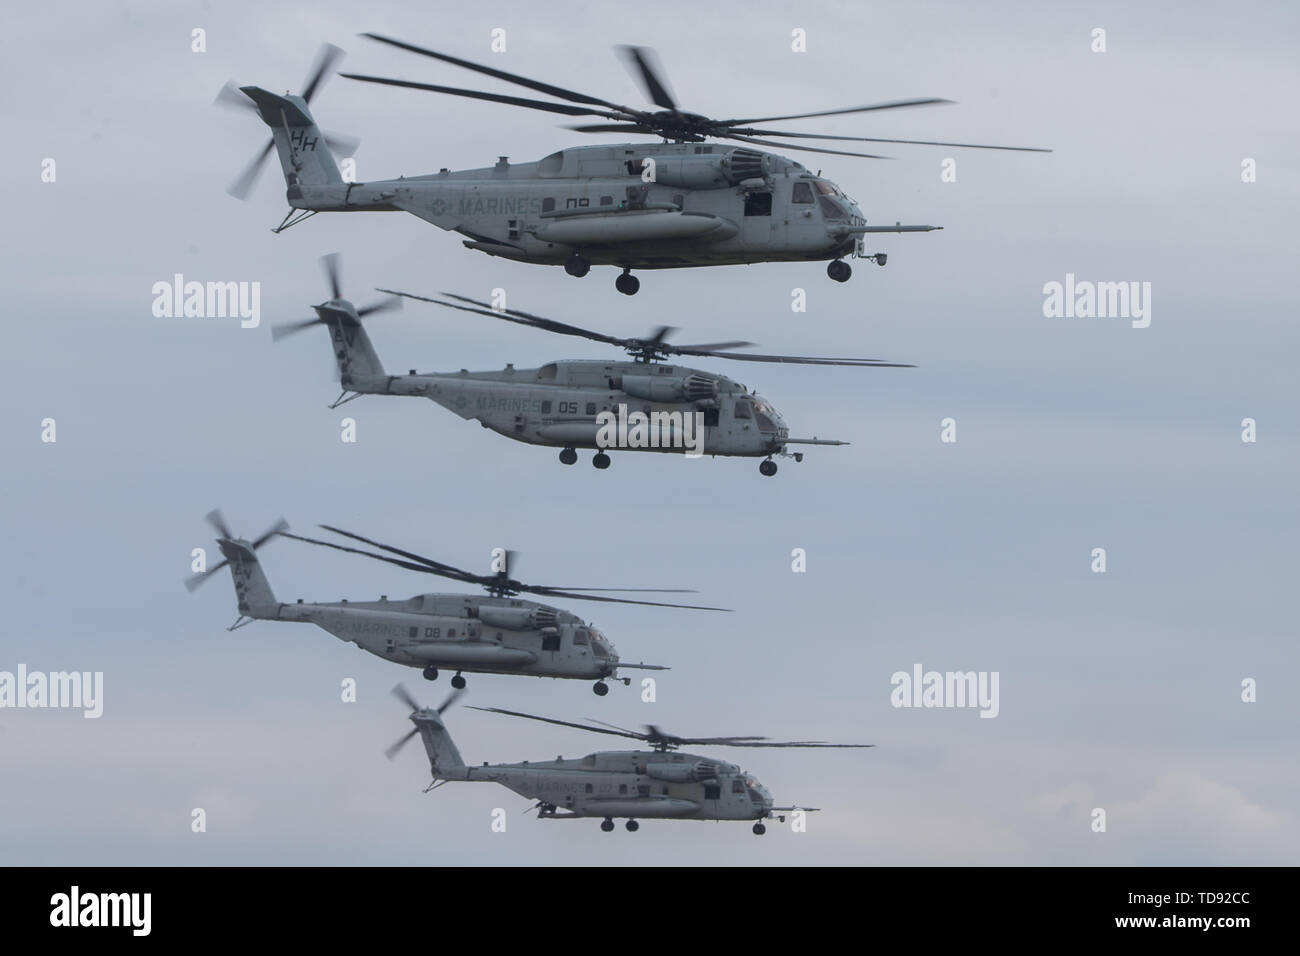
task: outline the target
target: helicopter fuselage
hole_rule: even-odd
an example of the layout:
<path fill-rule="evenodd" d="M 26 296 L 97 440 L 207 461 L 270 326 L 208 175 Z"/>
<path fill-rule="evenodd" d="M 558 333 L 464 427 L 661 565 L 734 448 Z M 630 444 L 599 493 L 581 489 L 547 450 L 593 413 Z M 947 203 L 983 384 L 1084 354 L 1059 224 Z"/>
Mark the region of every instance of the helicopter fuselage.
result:
<path fill-rule="evenodd" d="M 681 454 L 764 457 L 781 451 L 790 433 L 783 419 L 762 397 L 724 376 L 658 362 L 574 360 L 549 363 L 533 370 L 508 367 L 501 371 L 371 376 L 349 376 L 344 386 L 358 392 L 417 396 L 427 398 L 506 437 L 530 444 L 556 447 L 668 452 Z"/>
<path fill-rule="evenodd" d="M 613 676 L 620 663 L 616 650 L 602 633 L 569 612 L 526 600 L 464 594 L 421 594 L 404 601 L 281 603 L 273 619 L 310 623 L 385 660 L 412 667 L 472 672 L 597 680 Z"/>
<path fill-rule="evenodd" d="M 535 162 L 509 164 L 504 157 L 494 166 L 364 183 L 289 184 L 288 201 L 295 209 L 318 211 L 406 211 L 439 227 L 466 236 L 465 246 L 492 255 L 528 262 L 559 265 L 577 254 L 589 263 L 648 269 L 780 261 L 832 260 L 860 252 L 866 221 L 857 205 L 836 186 L 793 161 L 771 153 L 719 144 L 666 142 L 568 148 Z"/>
<path fill-rule="evenodd" d="M 770 793 L 760 782 L 737 766 L 717 759 L 673 751 L 606 751 L 572 759 L 473 766 L 435 771 L 440 779 L 494 782 L 541 804 L 540 818 L 593 817 L 659 818 L 709 820 L 760 820 L 769 816 L 774 804 Z"/>

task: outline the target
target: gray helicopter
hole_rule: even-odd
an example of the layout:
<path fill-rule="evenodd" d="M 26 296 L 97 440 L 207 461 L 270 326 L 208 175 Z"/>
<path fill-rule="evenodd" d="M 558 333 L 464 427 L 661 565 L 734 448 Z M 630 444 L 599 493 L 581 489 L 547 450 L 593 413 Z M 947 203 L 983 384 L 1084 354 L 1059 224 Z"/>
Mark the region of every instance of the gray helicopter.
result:
<path fill-rule="evenodd" d="M 516 553 L 500 549 L 493 554 L 493 573 L 489 575 L 476 574 L 324 524 L 327 531 L 387 552 L 382 554 L 291 533 L 283 520 L 253 542 L 234 536 L 218 509 L 205 516 L 216 531 L 224 560 L 185 581 L 191 591 L 223 567 L 230 566 L 240 615 L 229 631 L 258 619 L 310 623 L 385 660 L 420 669 L 427 680 L 437 680 L 440 669 L 455 670 L 450 684 L 459 690 L 466 686 L 465 672 L 592 680 L 598 697 L 608 694 L 607 679 L 632 681 L 617 674 L 618 670 L 667 670 L 666 666 L 622 662 L 612 642 L 598 629 L 568 611 L 516 597 L 520 593 L 611 603 L 721 611 L 728 609 L 648 601 L 578 592 L 694 593 L 680 589 L 554 587 L 524 584 L 510 576 Z M 404 568 L 483 586 L 489 594 L 421 594 L 404 601 L 381 600 L 360 602 L 284 603 L 276 599 L 255 552 L 275 536 L 376 559 Z"/>
<path fill-rule="evenodd" d="M 913 367 L 876 359 L 848 359 L 738 353 L 731 350 L 752 344 L 738 341 L 676 347 L 665 340 L 674 329 L 663 325 L 645 339 L 618 338 L 513 309 L 495 309 L 488 303 L 449 293 L 439 300 L 380 288 L 389 298 L 358 310 L 342 296 L 337 253 L 322 258 L 332 298 L 314 308 L 317 317 L 272 326 L 275 340 L 322 324 L 331 335 L 343 392 L 330 408 L 369 393 L 426 398 L 511 440 L 560 448 L 559 461 L 567 466 L 577 462 L 577 448 L 596 449 L 592 465 L 603 470 L 612 463 L 607 449 L 681 454 L 761 458 L 759 473 L 770 477 L 778 471 L 773 455 L 803 459 L 803 452 L 788 452 L 788 446 L 848 444 L 833 439 L 791 438 L 783 417 L 761 396 L 725 376 L 661 362 L 671 355 L 704 356 L 749 362 L 864 367 Z M 406 297 L 547 331 L 606 343 L 628 351 L 631 361 L 572 360 L 552 362 L 535 369 L 516 369 L 512 364 L 500 371 L 391 374 L 384 369 L 360 319 L 396 307 Z"/>
<path fill-rule="evenodd" d="M 878 155 L 775 142 L 767 137 L 909 144 L 1050 153 L 1034 148 L 787 132 L 754 125 L 815 117 L 894 110 L 952 102 L 936 98 L 911 99 L 792 115 L 720 120 L 680 110 L 647 47 L 621 48 L 656 111 L 632 108 L 369 32 L 370 39 L 546 94 L 558 102 L 352 73 L 340 74 L 358 81 L 436 92 L 575 117 L 595 117 L 605 122 L 568 127 L 582 133 L 635 133 L 660 137 L 659 143 L 630 143 L 562 149 L 538 161 L 512 164 L 503 156 L 489 167 L 358 183 L 344 181 L 330 149 L 354 149 L 355 143 L 322 134 L 307 105 L 343 51 L 326 45 L 301 97 L 228 82 L 217 102 L 256 110 L 273 137 L 228 190 L 245 199 L 272 148 L 277 151 L 286 181 L 289 212 L 275 231 L 280 232 L 319 212 L 405 211 L 440 228 L 462 234 L 466 248 L 521 262 L 563 266 L 571 276 L 582 277 L 596 264 L 621 268 L 615 288 L 629 296 L 640 289 L 635 270 L 785 261 L 829 261 L 828 276 L 846 282 L 853 271 L 844 257 L 868 258 L 884 266 L 886 253 L 866 253 L 867 234 L 929 232 L 942 226 L 868 223 L 860 207 L 836 184 L 783 155 L 709 142 L 718 139 L 825 154 L 873 158 Z"/>
<path fill-rule="evenodd" d="M 484 781 L 497 783 L 537 803 L 538 819 L 602 818 L 601 830 L 612 832 L 615 818 L 626 818 L 626 830 L 636 832 L 640 819 L 755 821 L 751 829 L 757 836 L 766 833 L 765 820 L 797 811 L 814 812 L 819 808 L 791 806 L 776 807 L 769 791 L 758 780 L 735 764 L 678 751 L 681 746 L 718 746 L 752 748 L 811 748 L 866 749 L 875 745 L 830 743 L 810 741 L 780 742 L 757 736 L 687 738 L 668 734 L 650 724 L 643 733 L 608 725 L 582 724 L 496 708 L 472 708 L 649 743 L 651 751 L 599 751 L 580 758 L 470 766 L 464 762 L 441 716 L 461 696 L 455 691 L 436 709 L 421 707 L 401 684 L 393 688 L 393 694 L 411 709 L 412 730 L 385 751 L 390 760 L 417 734 L 422 738 L 429 760 L 433 781 L 428 791 L 452 781 Z"/>

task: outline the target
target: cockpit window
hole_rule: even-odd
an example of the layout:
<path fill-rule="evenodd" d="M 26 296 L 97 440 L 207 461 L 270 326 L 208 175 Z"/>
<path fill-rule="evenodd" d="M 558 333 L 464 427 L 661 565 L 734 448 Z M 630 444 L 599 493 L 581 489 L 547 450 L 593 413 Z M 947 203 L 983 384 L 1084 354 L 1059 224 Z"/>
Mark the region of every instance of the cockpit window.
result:
<path fill-rule="evenodd" d="M 813 181 L 819 194 L 844 197 L 843 192 L 833 183 L 826 180 L 819 179 Z"/>
<path fill-rule="evenodd" d="M 831 221 L 847 221 L 849 217 L 848 211 L 838 202 L 832 198 L 824 195 L 819 198 L 820 208 L 825 219 Z"/>
<path fill-rule="evenodd" d="M 746 792 L 746 781 L 738 777 L 733 779 L 731 788 L 732 792 L 738 794 Z"/>
<path fill-rule="evenodd" d="M 751 412 L 751 406 L 749 400 L 741 400 L 736 402 L 734 414 L 736 419 L 749 419 L 752 417 Z"/>
<path fill-rule="evenodd" d="M 584 629 L 577 629 L 574 633 L 573 643 L 577 646 L 587 646 L 589 641 L 588 631 Z"/>
<path fill-rule="evenodd" d="M 809 183 L 800 181 L 793 184 L 792 198 L 792 202 L 796 204 L 811 204 L 814 202 L 812 189 Z"/>

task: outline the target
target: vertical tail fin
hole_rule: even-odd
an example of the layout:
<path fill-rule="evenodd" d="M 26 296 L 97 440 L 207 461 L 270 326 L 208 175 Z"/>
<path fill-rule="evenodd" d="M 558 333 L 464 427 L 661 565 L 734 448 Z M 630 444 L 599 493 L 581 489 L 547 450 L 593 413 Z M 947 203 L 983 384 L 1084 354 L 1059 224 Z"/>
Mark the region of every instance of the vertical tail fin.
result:
<path fill-rule="evenodd" d="M 466 765 L 437 711 L 430 709 L 416 711 L 410 718 L 419 732 L 430 761 L 432 775 L 437 779 L 457 775 L 457 771 L 464 771 Z"/>
<path fill-rule="evenodd" d="M 311 114 L 304 98 L 294 95 L 278 95 L 254 86 L 240 88 L 255 104 L 262 119 L 271 130 L 273 139 L 287 184 L 291 188 L 298 185 L 321 185 L 344 182 L 324 136 Z"/>
<path fill-rule="evenodd" d="M 318 314 L 329 330 L 341 381 L 344 387 L 365 392 L 365 379 L 371 377 L 381 378 L 386 375 L 382 364 L 362 324 L 349 303 L 345 303 L 348 308 L 337 308 L 326 305 L 317 307 Z"/>
<path fill-rule="evenodd" d="M 241 539 L 219 541 L 220 547 L 230 567 L 240 613 L 251 618 L 274 618 L 278 616 L 279 604 L 260 565 L 252 546 Z"/>

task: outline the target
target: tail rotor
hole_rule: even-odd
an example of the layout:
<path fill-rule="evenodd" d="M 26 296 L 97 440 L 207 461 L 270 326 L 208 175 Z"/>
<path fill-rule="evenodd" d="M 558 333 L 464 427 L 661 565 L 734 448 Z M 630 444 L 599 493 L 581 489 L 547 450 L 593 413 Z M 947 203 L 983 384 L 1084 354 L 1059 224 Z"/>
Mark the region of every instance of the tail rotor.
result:
<path fill-rule="evenodd" d="M 217 533 L 219 542 L 238 540 L 231 530 L 220 509 L 214 509 L 204 517 Z M 289 530 L 288 522 L 281 518 L 269 529 L 248 544 L 255 551 L 281 533 Z M 192 592 L 212 575 L 229 564 L 229 560 L 224 559 L 217 564 L 188 578 L 185 582 L 186 588 Z"/>
<path fill-rule="evenodd" d="M 331 44 L 326 44 L 321 47 L 303 88 L 301 99 L 308 105 L 345 54 L 340 48 Z M 275 146 L 273 137 L 231 183 L 226 192 L 244 201 L 250 193 Z M 228 81 L 219 92 L 213 103 L 226 107 L 257 113 L 257 107 L 234 81 Z M 343 134 L 323 133 L 327 145 L 334 153 L 344 156 L 352 156 L 360 144 L 360 140 Z"/>

